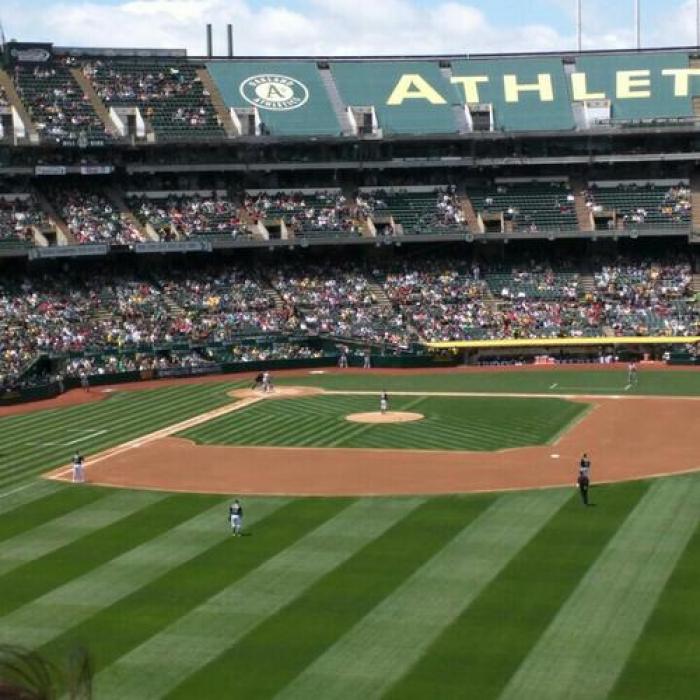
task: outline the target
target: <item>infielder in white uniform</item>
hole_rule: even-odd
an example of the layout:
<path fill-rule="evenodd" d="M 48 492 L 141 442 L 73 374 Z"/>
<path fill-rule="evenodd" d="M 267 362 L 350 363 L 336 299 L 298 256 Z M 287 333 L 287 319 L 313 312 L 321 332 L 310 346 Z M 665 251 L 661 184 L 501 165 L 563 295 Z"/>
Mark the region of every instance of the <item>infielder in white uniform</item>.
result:
<path fill-rule="evenodd" d="M 243 512 L 242 507 L 237 498 L 229 508 L 229 519 L 233 535 L 237 536 L 241 535 Z"/>
<path fill-rule="evenodd" d="M 383 391 L 380 396 L 380 411 L 383 415 L 388 410 L 388 406 L 389 398 L 387 392 Z"/>
<path fill-rule="evenodd" d="M 73 472 L 72 477 L 73 483 L 85 483 L 84 463 L 84 459 L 80 453 L 76 452 L 73 458 Z"/>

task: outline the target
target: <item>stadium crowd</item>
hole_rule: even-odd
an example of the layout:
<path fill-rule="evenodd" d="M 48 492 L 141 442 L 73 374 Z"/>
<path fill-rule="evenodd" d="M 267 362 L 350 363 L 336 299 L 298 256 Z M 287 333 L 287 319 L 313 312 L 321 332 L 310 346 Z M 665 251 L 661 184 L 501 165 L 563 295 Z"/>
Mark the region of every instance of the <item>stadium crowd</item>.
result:
<path fill-rule="evenodd" d="M 32 197 L 0 197 L 0 240 L 17 238 L 28 241 L 32 241 L 32 226 L 40 226 L 44 223 L 45 219 L 40 209 Z"/>
<path fill-rule="evenodd" d="M 135 225 L 119 212 L 111 202 L 101 193 L 85 191 L 77 188 L 54 190 L 53 199 L 61 216 L 78 243 L 109 243 L 128 244 L 142 241 L 143 237 Z"/>
<path fill-rule="evenodd" d="M 109 270 L 78 271 L 65 269 L 58 275 L 7 276 L 0 281 L 0 382 L 13 382 L 38 356 L 98 351 L 117 359 L 103 365 L 105 372 L 125 355 L 141 348 L 182 344 L 235 343 L 244 334 L 298 333 L 324 336 L 399 349 L 421 340 L 441 340 L 629 335 L 694 335 L 700 331 L 700 314 L 693 298 L 691 266 L 683 260 L 660 263 L 622 259 L 595 263 L 592 288 L 584 289 L 576 273 L 554 272 L 548 268 L 528 273 L 520 265 L 509 268 L 445 259 L 406 261 L 367 265 L 345 262 L 339 264 L 285 263 L 264 271 L 218 263 L 189 270 L 156 269 L 146 273 L 116 273 Z M 247 361 L 261 358 L 261 350 L 236 349 L 233 355 Z M 92 369 L 76 360 L 76 372 Z M 508 295 L 493 293 L 508 283 Z M 196 355 L 182 361 L 199 362 Z"/>
<path fill-rule="evenodd" d="M 243 203 L 244 209 L 251 221 L 281 219 L 296 233 L 326 231 L 351 233 L 359 233 L 355 220 L 355 207 L 343 194 L 322 191 L 310 195 L 283 192 L 274 194 L 262 193 L 246 196 Z"/>
<path fill-rule="evenodd" d="M 198 194 L 178 194 L 162 199 L 135 196 L 129 199 L 129 205 L 141 222 L 152 226 L 161 240 L 187 239 L 193 236 L 207 234 L 220 234 L 235 237 L 250 234 L 239 218 L 239 208 L 230 198 L 219 196 L 208 197 Z"/>

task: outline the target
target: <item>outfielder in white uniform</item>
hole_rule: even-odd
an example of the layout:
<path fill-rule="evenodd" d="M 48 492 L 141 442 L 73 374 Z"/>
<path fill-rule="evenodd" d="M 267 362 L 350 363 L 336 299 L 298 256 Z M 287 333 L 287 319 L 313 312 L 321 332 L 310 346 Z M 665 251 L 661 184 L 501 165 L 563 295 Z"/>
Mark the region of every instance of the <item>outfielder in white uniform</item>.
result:
<path fill-rule="evenodd" d="M 243 509 L 237 498 L 229 508 L 229 519 L 233 536 L 240 536 L 241 534 L 243 515 Z"/>

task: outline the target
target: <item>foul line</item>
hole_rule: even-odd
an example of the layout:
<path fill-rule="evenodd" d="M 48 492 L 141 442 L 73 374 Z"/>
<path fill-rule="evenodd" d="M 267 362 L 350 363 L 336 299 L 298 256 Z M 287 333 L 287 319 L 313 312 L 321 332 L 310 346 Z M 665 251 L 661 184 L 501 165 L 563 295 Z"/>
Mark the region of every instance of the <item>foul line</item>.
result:
<path fill-rule="evenodd" d="M 263 396 L 257 396 L 244 399 L 193 417 L 121 444 L 90 457 L 89 464 L 95 464 L 132 449 L 137 448 L 154 441 L 171 435 L 175 433 L 201 424 L 241 409 L 263 400 Z M 45 476 L 50 479 L 59 480 L 72 473 L 72 465 L 51 472 Z"/>

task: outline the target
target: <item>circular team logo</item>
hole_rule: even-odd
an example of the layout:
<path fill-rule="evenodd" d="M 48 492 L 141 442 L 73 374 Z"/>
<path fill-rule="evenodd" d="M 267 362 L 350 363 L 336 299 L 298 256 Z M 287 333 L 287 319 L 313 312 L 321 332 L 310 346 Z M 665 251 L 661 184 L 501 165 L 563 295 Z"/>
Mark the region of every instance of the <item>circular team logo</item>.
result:
<path fill-rule="evenodd" d="M 275 111 L 287 111 L 301 107 L 308 101 L 309 95 L 308 88 L 298 80 L 283 75 L 273 74 L 262 74 L 260 75 L 252 76 L 243 81 L 240 86 L 240 92 L 243 98 L 250 103 L 260 108 Z"/>

